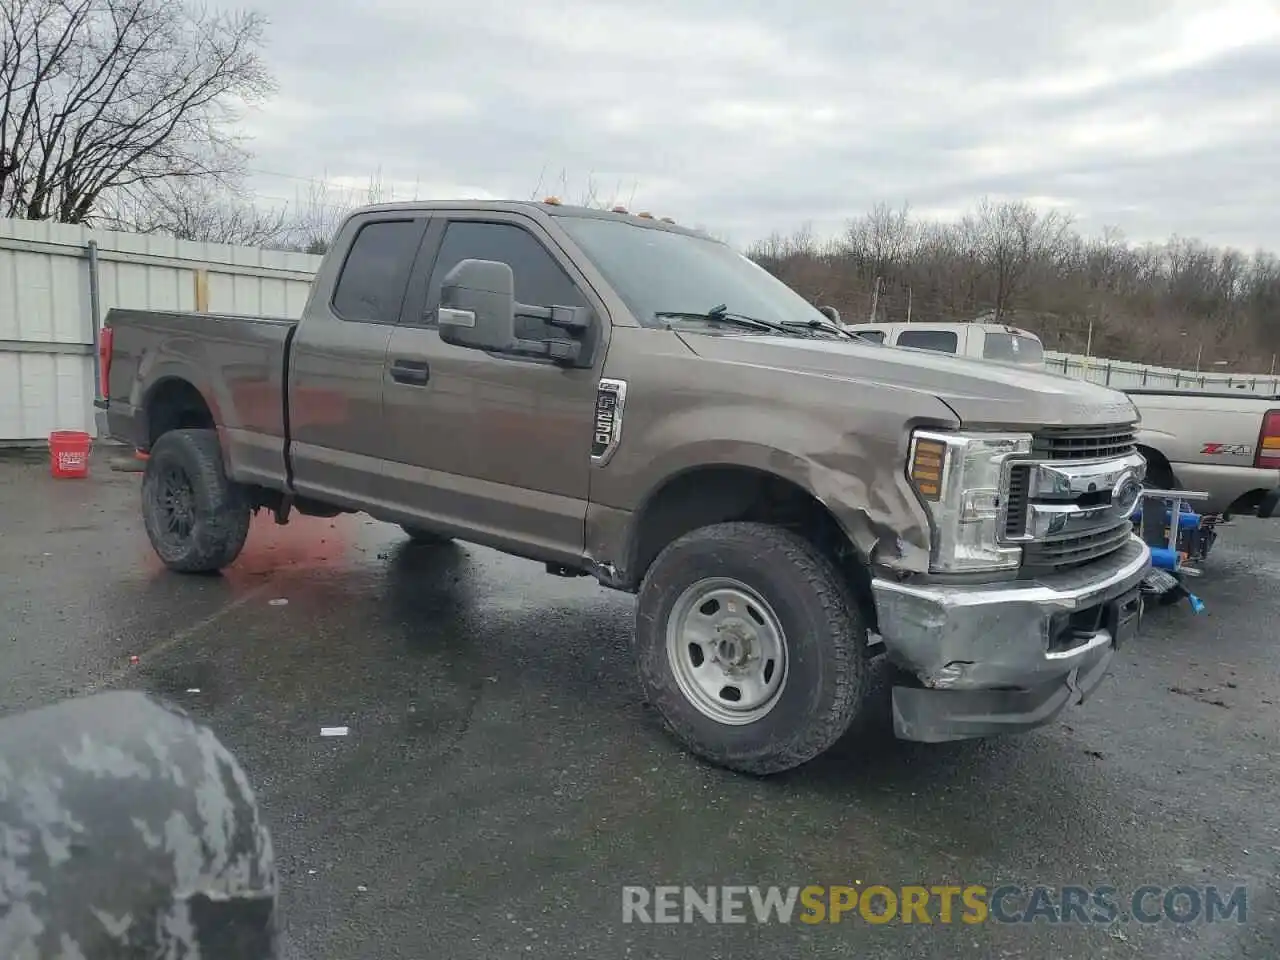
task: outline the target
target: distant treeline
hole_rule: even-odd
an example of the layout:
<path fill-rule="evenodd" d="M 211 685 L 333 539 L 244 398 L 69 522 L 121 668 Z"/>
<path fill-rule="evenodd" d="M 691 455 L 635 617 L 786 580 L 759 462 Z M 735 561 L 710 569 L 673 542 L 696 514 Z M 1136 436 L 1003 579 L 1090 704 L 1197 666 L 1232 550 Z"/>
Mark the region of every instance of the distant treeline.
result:
<path fill-rule="evenodd" d="M 748 255 L 817 304 L 836 305 L 845 321 L 964 320 L 986 314 L 1038 333 L 1047 348 L 1126 360 L 1192 368 L 1199 352 L 1202 369 L 1226 360 L 1225 370 L 1267 373 L 1280 349 L 1280 261 L 1272 253 L 1219 249 L 1176 236 L 1162 244 L 1131 245 L 1115 229 L 1089 239 L 1078 234 L 1069 218 L 1056 211 L 1042 212 L 1025 202 L 985 202 L 953 224 L 913 218 L 909 209 L 881 205 L 850 223 L 841 238 L 820 244 L 805 227 L 788 236 L 776 234 L 750 248 Z"/>

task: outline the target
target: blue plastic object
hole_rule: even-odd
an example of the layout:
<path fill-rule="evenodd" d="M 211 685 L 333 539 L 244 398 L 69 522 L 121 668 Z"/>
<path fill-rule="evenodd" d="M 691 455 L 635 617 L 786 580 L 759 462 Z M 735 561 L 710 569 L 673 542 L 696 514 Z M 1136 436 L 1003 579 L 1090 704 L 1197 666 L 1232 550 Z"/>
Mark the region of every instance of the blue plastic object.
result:
<path fill-rule="evenodd" d="M 1193 613 L 1200 614 L 1205 608 L 1204 604 L 1195 594 L 1188 593 L 1188 597 Z"/>
<path fill-rule="evenodd" d="M 1202 519 L 1200 515 L 1190 511 L 1190 507 L 1184 503 L 1180 506 L 1179 529 L 1198 529 Z M 1135 522 L 1140 522 L 1142 517 L 1142 509 L 1140 505 L 1130 517 Z M 1171 508 L 1166 508 L 1164 518 L 1166 524 L 1170 523 L 1172 512 Z"/>
<path fill-rule="evenodd" d="M 1179 557 L 1177 551 L 1166 547 L 1151 547 L 1150 550 L 1153 568 L 1165 570 L 1177 570 L 1180 565 Z"/>

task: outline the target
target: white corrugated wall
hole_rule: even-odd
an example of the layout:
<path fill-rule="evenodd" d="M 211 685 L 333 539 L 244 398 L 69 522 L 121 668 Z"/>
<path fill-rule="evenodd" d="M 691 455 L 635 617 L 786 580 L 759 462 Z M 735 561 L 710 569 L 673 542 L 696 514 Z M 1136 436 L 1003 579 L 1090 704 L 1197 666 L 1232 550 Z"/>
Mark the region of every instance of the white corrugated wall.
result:
<path fill-rule="evenodd" d="M 194 310 L 296 318 L 301 312 L 321 258 L 309 255 L 105 231 L 54 223 L 0 219 L 0 443 L 42 442 L 55 429 L 94 431 L 94 332 L 88 251 L 90 239 L 97 243 L 100 318 L 113 307 L 166 310 Z"/>

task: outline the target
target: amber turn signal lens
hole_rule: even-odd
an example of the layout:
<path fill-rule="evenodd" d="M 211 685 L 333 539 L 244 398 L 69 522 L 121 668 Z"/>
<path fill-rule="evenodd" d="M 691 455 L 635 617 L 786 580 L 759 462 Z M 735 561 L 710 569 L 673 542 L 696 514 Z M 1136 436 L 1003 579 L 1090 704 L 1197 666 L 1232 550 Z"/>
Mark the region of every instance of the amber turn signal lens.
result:
<path fill-rule="evenodd" d="M 910 477 L 919 494 L 927 500 L 936 501 L 940 498 L 944 458 L 946 451 L 946 445 L 940 441 L 928 440 L 916 440 L 910 470 Z"/>

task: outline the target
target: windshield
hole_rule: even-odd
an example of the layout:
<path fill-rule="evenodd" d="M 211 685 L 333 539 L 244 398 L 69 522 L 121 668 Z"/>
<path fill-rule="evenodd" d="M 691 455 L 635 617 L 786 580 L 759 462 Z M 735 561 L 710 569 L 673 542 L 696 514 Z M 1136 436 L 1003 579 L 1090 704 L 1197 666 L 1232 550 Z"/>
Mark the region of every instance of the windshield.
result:
<path fill-rule="evenodd" d="M 1037 338 L 1011 333 L 1004 333 L 988 331 L 985 336 L 983 355 L 984 359 L 1006 363 L 1029 366 L 1043 366 L 1044 361 L 1043 346 Z"/>
<path fill-rule="evenodd" d="M 722 304 L 726 312 L 773 322 L 808 326 L 814 321 L 830 326 L 825 316 L 793 290 L 727 244 L 659 229 L 644 228 L 616 220 L 561 216 L 558 221 L 594 263 L 640 323 L 649 326 L 665 326 L 667 321 L 655 315 L 664 312 L 702 312 Z M 751 335 L 751 330 L 739 326 L 733 333 Z"/>

